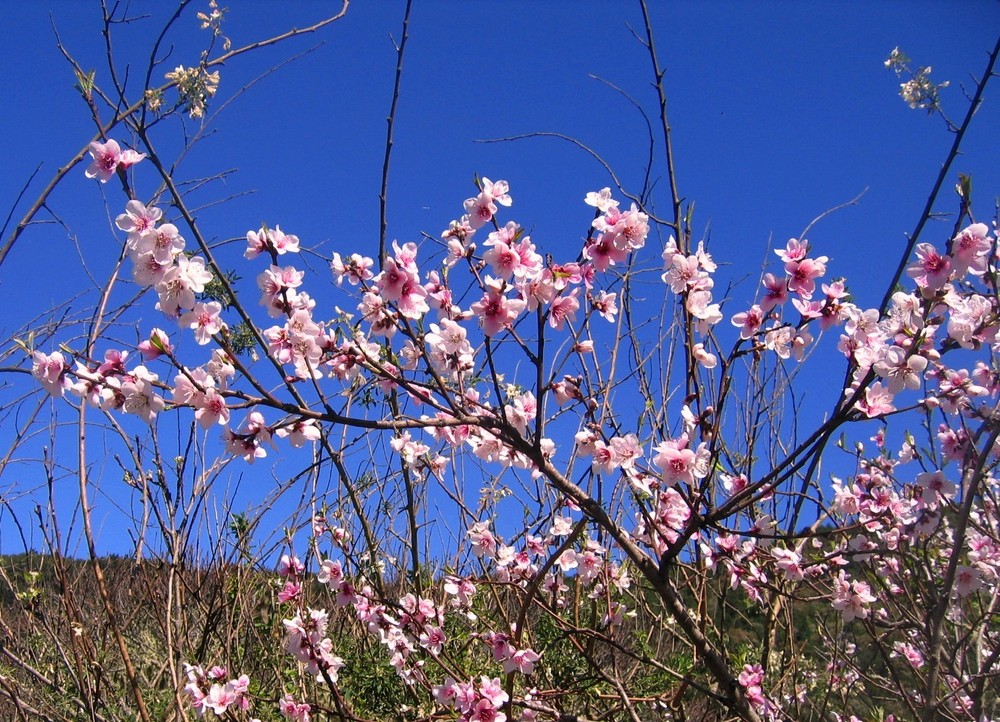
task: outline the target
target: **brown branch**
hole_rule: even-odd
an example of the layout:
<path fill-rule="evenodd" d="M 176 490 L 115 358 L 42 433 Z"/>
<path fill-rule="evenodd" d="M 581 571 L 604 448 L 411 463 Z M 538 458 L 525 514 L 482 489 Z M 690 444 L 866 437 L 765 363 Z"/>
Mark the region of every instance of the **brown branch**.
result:
<path fill-rule="evenodd" d="M 646 0 L 639 0 L 643 15 L 646 38 L 644 43 L 648 51 L 655 79 L 655 87 L 657 91 L 659 116 L 662 134 L 665 145 L 665 159 L 667 167 L 674 221 L 671 225 L 676 233 L 680 251 L 686 254 L 690 251 L 689 239 L 681 223 L 681 199 L 678 191 L 671 140 L 671 128 L 668 120 L 666 95 L 663 83 L 663 78 L 666 71 L 661 68 L 656 53 L 651 21 L 649 16 Z"/>
<path fill-rule="evenodd" d="M 393 133 L 397 107 L 400 91 L 405 45 L 408 38 L 408 26 L 411 8 L 412 0 L 407 0 L 405 8 L 400 42 L 396 46 L 397 58 L 394 83 L 389 113 L 387 119 L 387 132 L 379 198 L 380 220 L 378 261 L 380 269 L 387 259 L 386 240 L 387 225 L 386 214 L 388 181 L 391 155 L 393 144 Z"/>

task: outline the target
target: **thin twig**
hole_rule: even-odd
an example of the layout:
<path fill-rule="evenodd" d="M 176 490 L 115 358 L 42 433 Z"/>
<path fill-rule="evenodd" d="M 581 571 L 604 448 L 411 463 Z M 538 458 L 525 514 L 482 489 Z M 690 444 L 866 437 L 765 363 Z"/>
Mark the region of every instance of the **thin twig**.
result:
<path fill-rule="evenodd" d="M 408 29 L 412 0 L 407 0 L 403 18 L 401 39 L 396 48 L 397 58 L 393 90 L 387 122 L 387 131 L 379 198 L 380 219 L 379 232 L 379 252 L 378 256 L 380 269 L 388 258 L 386 245 L 387 221 L 386 217 L 388 184 L 391 154 L 393 145 L 393 135 L 397 106 L 400 93 L 405 46 L 408 38 Z"/>

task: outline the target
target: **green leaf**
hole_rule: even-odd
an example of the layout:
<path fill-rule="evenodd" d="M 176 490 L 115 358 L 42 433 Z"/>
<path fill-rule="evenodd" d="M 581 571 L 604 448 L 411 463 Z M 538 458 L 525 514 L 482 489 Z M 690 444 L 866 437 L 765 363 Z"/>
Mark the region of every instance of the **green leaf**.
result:
<path fill-rule="evenodd" d="M 959 172 L 958 177 L 958 183 L 956 186 L 956 192 L 966 205 L 971 205 L 971 176 Z"/>
<path fill-rule="evenodd" d="M 96 71 L 92 70 L 87 73 L 84 73 L 78 69 L 74 69 L 74 71 L 77 81 L 74 87 L 80 92 L 83 97 L 89 101 L 91 98 L 95 80 Z"/>

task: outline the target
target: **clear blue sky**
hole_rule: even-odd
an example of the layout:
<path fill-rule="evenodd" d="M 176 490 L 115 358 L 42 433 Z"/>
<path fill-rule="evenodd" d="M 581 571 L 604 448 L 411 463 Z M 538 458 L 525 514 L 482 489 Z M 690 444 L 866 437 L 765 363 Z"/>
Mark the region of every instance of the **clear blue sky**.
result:
<path fill-rule="evenodd" d="M 881 63 L 899 45 L 919 65 L 933 65 L 932 78 L 953 83 L 942 95 L 943 107 L 957 123 L 966 110 L 963 88 L 970 93 L 1000 27 L 1000 3 L 964 2 L 651 3 L 660 61 L 665 68 L 681 194 L 696 203 L 695 228 L 709 236 L 716 260 L 730 263 L 719 283 L 751 277 L 733 296 L 737 305 L 746 305 L 769 244 L 783 244 L 823 211 L 867 191 L 859 205 L 833 215 L 809 234 L 817 251 L 832 257 L 831 276 L 849 275 L 859 305 L 876 305 L 885 290 L 872 279 L 883 278 L 916 221 L 951 138 L 940 119 L 907 108 L 897 94 L 898 80 Z M 510 216 L 529 228 L 543 252 L 575 254 L 590 218 L 583 195 L 611 183 L 599 165 L 573 145 L 551 137 L 485 145 L 476 141 L 544 130 L 573 136 L 607 159 L 629 190 L 640 188 L 648 152 L 644 120 L 633 106 L 593 75 L 617 85 L 654 113 L 648 56 L 629 30 L 641 31 L 641 13 L 631 2 L 445 2 L 414 0 L 390 181 L 389 238 L 418 241 L 422 231 L 435 236 L 460 212 L 474 174 L 510 180 L 515 203 Z M 181 165 L 177 176 L 190 179 L 236 168 L 225 180 L 197 192 L 202 204 L 239 196 L 198 213 L 205 229 L 216 239 L 239 237 L 262 222 L 280 225 L 326 256 L 333 251 L 376 253 L 379 226 L 378 198 L 385 129 L 396 59 L 390 36 L 399 38 L 403 2 L 356 2 L 344 20 L 315 34 L 235 60 L 225 68 L 213 110 L 233 99 Z M 0 192 L 5 213 L 36 165 L 43 167 L 26 195 L 29 200 L 94 133 L 88 110 L 73 88 L 74 76 L 54 45 L 53 24 L 70 52 L 105 85 L 107 73 L 97 2 L 10 3 L 5 9 L 10 31 L 0 51 L 0 93 L 6 101 L 0 124 L 7 142 Z M 39 311 L 85 288 L 75 236 L 96 279 L 104 279 L 119 249 L 108 223 L 123 205 L 120 193 L 85 179 L 81 165 L 51 199 L 51 209 L 70 226 L 72 233 L 51 224 L 29 230 L 0 269 L 0 284 L 10 301 L 1 326 L 4 338 Z M 977 213 L 988 220 L 1000 185 L 1000 86 L 993 87 L 954 170 L 973 174 Z M 224 30 L 236 46 L 319 20 L 332 4 L 230 1 Z M 115 54 L 120 73 L 131 62 L 133 94 L 163 5 L 135 2 L 133 12 L 157 16 L 116 28 Z M 195 1 L 172 34 L 172 53 L 157 77 L 177 64 L 194 65 L 205 33 L 196 29 Z M 270 67 L 309 49 L 308 54 L 262 78 L 242 96 L 233 94 Z M 667 209 L 661 146 L 655 147 L 660 209 Z M 951 224 L 943 224 L 924 239 L 942 244 Z M 0 525 L 0 549 L 12 551 L 6 528 Z M 149 309 L 144 327 L 158 323 Z M 13 482 L 6 473 L 0 494 Z"/>

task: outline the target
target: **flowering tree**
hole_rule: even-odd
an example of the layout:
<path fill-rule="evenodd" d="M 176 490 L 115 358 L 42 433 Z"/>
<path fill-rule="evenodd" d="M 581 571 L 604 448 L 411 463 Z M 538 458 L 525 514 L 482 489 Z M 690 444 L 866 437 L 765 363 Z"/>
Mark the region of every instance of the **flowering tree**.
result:
<path fill-rule="evenodd" d="M 877 308 L 854 305 L 846 272 L 803 237 L 786 241 L 745 297 L 716 291 L 717 262 L 694 231 L 673 170 L 663 77 L 648 16 L 645 31 L 668 170 L 667 215 L 656 215 L 650 193 L 594 187 L 575 213 L 586 237 L 568 252 L 542 248 L 513 216 L 517 189 L 482 176 L 436 237 L 399 242 L 381 236 L 376 254 L 347 245 L 323 257 L 332 275 L 305 271 L 309 243 L 294 234 L 295 220 L 234 230 L 205 229 L 158 138 L 178 122 L 204 119 L 230 59 L 341 18 L 233 50 L 223 34 L 223 12 L 214 2 L 197 18 L 212 39 L 199 63 L 162 73 L 153 59 L 140 96 L 107 89 L 78 67 L 79 84 L 98 128 L 72 165 L 107 189 L 122 250 L 97 307 L 79 327 L 53 319 L 12 339 L 22 365 L 53 403 L 51 440 L 71 418 L 76 459 L 44 458 L 50 477 L 73 474 L 89 563 L 85 583 L 65 557 L 55 505 L 39 516 L 61 591 L 47 608 L 38 576 L 6 580 L 18 606 L 6 626 L 0 699 L 21 718 L 435 719 L 850 719 L 987 720 L 999 715 L 1000 647 L 996 623 L 1000 561 L 998 496 L 997 229 L 975 215 L 968 180 L 960 181 L 949 233 L 924 231 L 1000 52 L 994 48 L 930 199 Z M 91 523 L 94 454 L 115 457 L 137 513 L 130 520 L 146 603 L 127 613 Z M 253 548 L 260 518 L 236 514 L 210 526 L 214 486 L 237 468 L 264 466 L 280 454 L 285 485 L 305 487 L 278 547 Z M 793 404 L 796 380 L 823 345 L 840 355 L 837 399 L 813 428 L 799 428 Z M 939 89 L 897 50 L 888 59 L 909 105 L 940 113 Z M 649 306 L 634 291 L 653 257 L 662 305 Z M 117 338 L 140 309 L 144 314 L 138 343 Z M 245 238 L 239 258 L 211 237 L 235 233 Z M 46 203 L 44 194 L 8 239 L 4 254 Z M 393 113 L 383 177 L 384 206 Z"/>

